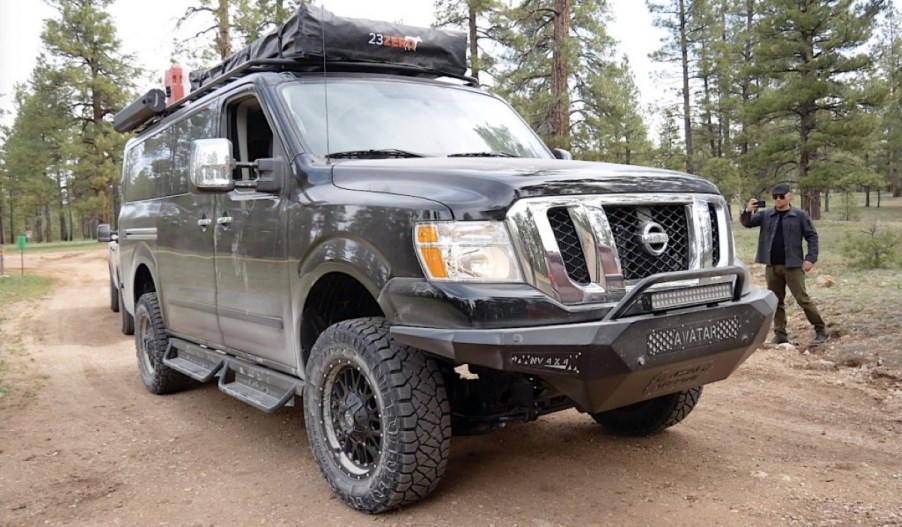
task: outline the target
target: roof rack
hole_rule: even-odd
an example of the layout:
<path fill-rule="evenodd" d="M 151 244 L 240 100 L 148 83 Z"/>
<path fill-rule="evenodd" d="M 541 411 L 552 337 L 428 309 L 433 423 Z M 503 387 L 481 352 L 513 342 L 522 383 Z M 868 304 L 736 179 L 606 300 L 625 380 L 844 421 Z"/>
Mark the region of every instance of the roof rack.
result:
<path fill-rule="evenodd" d="M 181 100 L 163 109 L 141 101 L 151 99 L 151 92 L 114 116 L 114 128 L 121 133 L 140 130 L 224 84 L 242 76 L 261 71 L 286 71 L 379 72 L 403 75 L 456 78 L 470 85 L 478 85 L 476 79 L 462 75 L 466 70 L 466 35 L 433 28 L 423 28 L 363 19 L 339 17 L 319 7 L 302 5 L 287 21 L 213 67 L 192 72 L 189 76 L 193 91 Z"/>
<path fill-rule="evenodd" d="M 114 118 L 114 129 L 121 133 L 139 132 L 189 103 L 199 99 L 223 85 L 250 74 L 261 72 L 354 72 L 385 73 L 408 76 L 434 78 L 450 78 L 458 80 L 469 86 L 479 86 L 478 80 L 473 77 L 403 64 L 368 62 L 323 62 L 318 58 L 312 57 L 308 60 L 292 59 L 259 59 L 248 61 L 208 82 L 167 107 L 159 102 L 166 98 L 162 90 L 153 89 L 126 108 L 116 114 Z"/>

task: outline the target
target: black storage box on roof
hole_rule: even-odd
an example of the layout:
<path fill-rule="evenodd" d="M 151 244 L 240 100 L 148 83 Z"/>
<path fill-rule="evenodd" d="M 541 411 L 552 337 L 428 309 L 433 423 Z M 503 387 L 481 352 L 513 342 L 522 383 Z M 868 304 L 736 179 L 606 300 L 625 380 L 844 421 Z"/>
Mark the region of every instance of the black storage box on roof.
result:
<path fill-rule="evenodd" d="M 114 117 L 113 126 L 116 131 L 123 133 L 133 131 L 155 116 L 160 115 L 166 108 L 166 95 L 161 89 L 151 89 L 147 93 L 127 107 L 118 112 Z"/>
<path fill-rule="evenodd" d="M 456 75 L 463 75 L 467 69 L 466 58 L 467 39 L 465 34 L 430 28 L 417 27 L 364 19 L 339 17 L 320 7 L 303 5 L 285 22 L 270 32 L 211 68 L 192 71 L 189 76 L 192 90 L 198 89 L 211 81 L 251 60 L 264 59 L 306 59 L 319 58 L 328 61 L 371 62 L 400 64 L 420 67 Z"/>

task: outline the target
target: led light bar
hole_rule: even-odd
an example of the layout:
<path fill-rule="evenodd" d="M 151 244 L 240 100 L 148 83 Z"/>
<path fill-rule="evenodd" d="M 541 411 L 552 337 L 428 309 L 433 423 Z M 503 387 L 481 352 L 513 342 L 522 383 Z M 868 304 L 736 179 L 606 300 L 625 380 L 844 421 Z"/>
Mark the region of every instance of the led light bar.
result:
<path fill-rule="evenodd" d="M 658 311 L 693 305 L 713 303 L 732 299 L 733 293 L 733 284 L 729 282 L 720 283 L 693 287 L 654 292 L 650 293 L 651 311 Z"/>

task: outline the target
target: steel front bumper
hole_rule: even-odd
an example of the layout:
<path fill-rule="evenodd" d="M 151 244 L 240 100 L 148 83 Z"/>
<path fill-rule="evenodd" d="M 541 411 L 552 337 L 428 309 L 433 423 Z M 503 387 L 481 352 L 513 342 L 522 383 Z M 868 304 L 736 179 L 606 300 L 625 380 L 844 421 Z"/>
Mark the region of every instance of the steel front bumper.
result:
<path fill-rule="evenodd" d="M 571 398 L 581 410 L 593 413 L 622 406 L 726 378 L 760 346 L 766 337 L 777 302 L 775 296 L 767 290 L 756 289 L 734 301 L 721 303 L 714 307 L 699 307 L 662 315 L 646 315 L 562 325 L 500 329 L 441 329 L 393 325 L 391 332 L 394 339 L 456 362 L 527 374 L 543 379 Z"/>

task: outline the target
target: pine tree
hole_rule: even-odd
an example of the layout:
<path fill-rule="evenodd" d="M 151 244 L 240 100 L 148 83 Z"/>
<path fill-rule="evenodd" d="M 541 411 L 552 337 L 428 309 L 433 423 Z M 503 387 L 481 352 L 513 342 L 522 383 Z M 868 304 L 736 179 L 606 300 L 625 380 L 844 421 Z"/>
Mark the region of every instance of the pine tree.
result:
<path fill-rule="evenodd" d="M 69 232 L 63 207 L 60 186 L 65 187 L 64 176 L 68 172 L 66 155 L 72 123 L 65 103 L 68 99 L 69 91 L 59 80 L 58 74 L 46 66 L 46 58 L 41 55 L 31 77 L 31 91 L 21 84 L 16 90 L 16 117 L 3 151 L 4 165 L 8 175 L 7 190 L 13 193 L 17 210 L 15 214 L 32 228 L 34 241 L 53 241 L 52 211 L 57 211 L 59 215 L 59 231 L 61 239 L 69 239 Z"/>
<path fill-rule="evenodd" d="M 139 71 L 131 65 L 133 57 L 120 53 L 120 42 L 107 9 L 113 0 L 50 0 L 50 5 L 56 9 L 59 17 L 47 21 L 41 37 L 48 53 L 48 60 L 58 76 L 60 83 L 72 88 L 68 98 L 68 114 L 75 124 L 78 140 L 71 144 L 69 155 L 74 160 L 71 198 L 76 201 L 80 219 L 81 236 L 91 236 L 97 223 L 111 223 L 114 215 L 123 147 L 126 138 L 112 129 L 111 118 L 134 98 L 131 89 Z"/>
<path fill-rule="evenodd" d="M 581 98 L 576 103 L 573 143 L 574 151 L 580 159 L 604 161 L 625 164 L 649 165 L 652 161 L 653 146 L 649 140 L 646 126 L 640 112 L 639 91 L 635 84 L 628 60 L 624 58 L 620 64 L 601 64 L 588 68 L 585 74 L 577 79 L 577 91 Z"/>
<path fill-rule="evenodd" d="M 536 130 L 549 146 L 568 149 L 570 145 L 572 128 L 571 115 L 582 110 L 582 102 L 593 98 L 586 91 L 593 84 L 587 80 L 590 69 L 612 64 L 613 42 L 607 35 L 603 25 L 608 12 L 605 2 L 598 0 L 588 0 L 572 4 L 568 0 L 523 0 L 499 16 L 500 40 L 506 47 L 498 73 L 498 89 Z M 575 90 L 575 98 L 571 98 L 571 90 Z"/>
<path fill-rule="evenodd" d="M 499 27 L 493 24 L 492 19 L 496 20 L 501 8 L 499 0 L 436 0 L 434 4 L 436 13 L 434 27 L 441 27 L 462 29 L 467 32 L 469 44 L 469 55 L 470 75 L 478 80 L 482 71 L 490 71 L 496 62 L 493 56 L 482 44 L 483 41 L 498 42 Z"/>
<path fill-rule="evenodd" d="M 663 118 L 658 130 L 658 146 L 654 155 L 654 166 L 670 170 L 679 170 L 685 168 L 685 152 L 680 130 L 681 129 L 679 112 L 675 107 L 659 106 L 656 110 Z"/>
<path fill-rule="evenodd" d="M 897 7 L 891 5 L 883 21 L 877 45 L 878 61 L 878 77 L 885 87 L 887 94 L 885 103 L 881 109 L 877 154 L 880 165 L 878 169 L 884 176 L 889 184 L 893 197 L 902 196 L 902 14 Z"/>
<path fill-rule="evenodd" d="M 861 80 L 869 65 L 869 57 L 863 52 L 856 52 L 869 36 L 875 18 L 882 6 L 882 0 L 870 0 L 858 5 L 852 0 L 771 0 L 764 8 L 757 30 L 755 68 L 768 81 L 768 87 L 750 106 L 752 120 L 758 123 L 788 119 L 797 134 L 797 141 L 790 147 L 796 160 L 798 183 L 802 190 L 802 206 L 813 219 L 819 219 L 821 210 L 821 191 L 831 186 L 830 171 L 818 166 L 819 162 L 828 163 L 832 151 L 852 152 L 862 146 L 860 138 L 867 136 L 873 120 L 862 111 L 876 102 Z"/>
<path fill-rule="evenodd" d="M 647 6 L 652 14 L 655 26 L 665 29 L 667 33 L 666 39 L 662 44 L 662 48 L 653 54 L 653 59 L 660 62 L 675 63 L 679 65 L 682 84 L 680 91 L 683 109 L 683 131 L 685 146 L 685 170 L 690 173 L 694 172 L 693 156 L 694 150 L 693 128 L 690 78 L 692 77 L 691 60 L 697 36 L 707 19 L 707 0 L 647 0 Z"/>
<path fill-rule="evenodd" d="M 200 18 L 206 26 L 187 39 L 194 47 L 188 48 L 183 44 L 177 45 L 176 54 L 186 55 L 189 62 L 201 65 L 224 59 L 258 38 L 289 18 L 300 5 L 307 4 L 311 0 L 198 0 L 195 5 L 189 5 L 176 23 L 176 29 L 180 29 L 189 21 Z"/>

